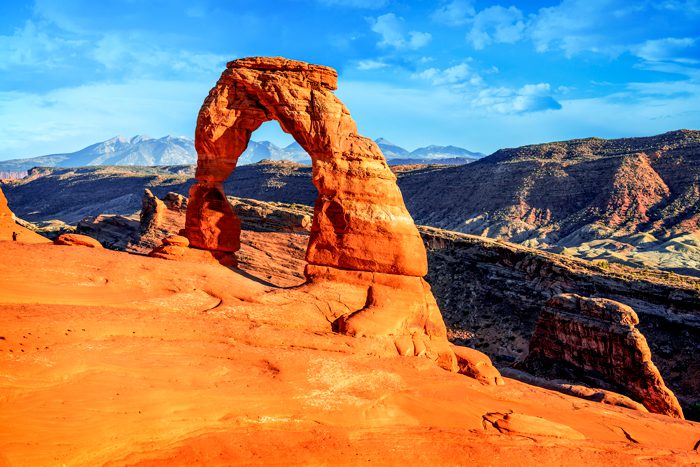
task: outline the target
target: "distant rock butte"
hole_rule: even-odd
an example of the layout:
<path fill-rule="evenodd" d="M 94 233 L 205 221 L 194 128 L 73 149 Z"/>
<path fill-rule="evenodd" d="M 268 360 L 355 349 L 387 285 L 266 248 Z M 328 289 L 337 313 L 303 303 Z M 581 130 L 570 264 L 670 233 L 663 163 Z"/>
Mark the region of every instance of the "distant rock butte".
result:
<path fill-rule="evenodd" d="M 631 396 L 642 403 L 649 411 L 683 419 L 682 410 L 673 392 L 667 388 L 658 370 L 652 361 L 649 347 L 645 338 L 635 327 L 639 322 L 637 315 L 629 306 L 608 299 L 583 297 L 573 294 L 561 294 L 547 301 L 540 314 L 530 345 L 530 352 L 525 360 L 526 365 L 534 365 L 540 368 L 560 364 L 570 366 L 623 389 Z"/>
<path fill-rule="evenodd" d="M 348 110 L 332 92 L 336 89 L 337 73 L 330 68 L 279 58 L 256 57 L 231 61 L 200 109 L 195 136 L 195 146 L 198 153 L 197 182 L 190 190 L 185 231 L 192 247 L 222 253 L 236 252 L 240 247 L 240 222 L 224 194 L 223 183 L 232 173 L 252 134 L 265 121 L 276 120 L 312 158 L 314 170 L 312 180 L 318 191 L 307 251 L 307 290 L 325 302 L 338 287 L 351 292 L 343 297 L 342 306 L 328 315 L 339 331 L 352 335 L 397 335 L 397 352 L 429 356 L 445 368 L 456 371 L 459 367 L 447 340 L 445 326 L 428 284 L 422 278 L 427 272 L 427 257 L 420 235 L 407 210 L 393 175 L 376 143 L 360 135 Z"/>

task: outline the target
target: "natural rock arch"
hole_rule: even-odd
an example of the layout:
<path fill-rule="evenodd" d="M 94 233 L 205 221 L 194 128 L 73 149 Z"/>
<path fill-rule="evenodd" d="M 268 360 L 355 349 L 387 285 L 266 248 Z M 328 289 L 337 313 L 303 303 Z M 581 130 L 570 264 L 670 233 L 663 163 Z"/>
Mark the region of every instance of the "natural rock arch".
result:
<path fill-rule="evenodd" d="M 240 223 L 223 191 L 223 182 L 232 173 L 252 134 L 264 122 L 275 119 L 312 157 L 313 175 L 312 180 L 318 191 L 307 253 L 306 284 L 291 291 L 271 292 L 258 300 L 296 317 L 305 309 L 312 315 L 322 314 L 323 323 L 330 322 L 335 330 L 354 336 L 375 336 L 387 351 L 430 358 L 444 368 L 454 371 L 463 368 L 488 368 L 490 384 L 502 384 L 495 369 L 480 360 L 469 367 L 468 358 L 450 348 L 444 322 L 429 286 L 422 277 L 427 273 L 427 256 L 421 237 L 405 206 L 394 176 L 375 142 L 358 135 L 356 125 L 345 106 L 332 92 L 336 87 L 337 73 L 331 68 L 280 58 L 255 57 L 230 62 L 199 112 L 195 137 L 198 160 L 195 185 L 191 188 L 187 211 L 185 233 L 192 247 L 207 250 L 222 262 L 231 264 L 231 256 L 239 249 Z"/>
<path fill-rule="evenodd" d="M 217 252 L 234 252 L 239 249 L 240 223 L 225 197 L 222 184 L 234 170 L 239 157 L 247 147 L 252 133 L 266 121 L 275 120 L 311 155 L 313 166 L 313 182 L 319 193 L 315 206 L 313 223 L 307 251 L 307 260 L 310 264 L 345 269 L 423 277 L 427 272 L 427 260 L 423 243 L 411 217 L 406 209 L 394 176 L 375 142 L 358 134 L 356 125 L 347 109 L 332 91 L 336 89 L 337 73 L 331 68 L 280 58 L 255 57 L 231 61 L 207 97 L 199 113 L 195 137 L 198 160 L 196 175 L 197 183 L 191 188 L 185 230 L 192 246 Z"/>

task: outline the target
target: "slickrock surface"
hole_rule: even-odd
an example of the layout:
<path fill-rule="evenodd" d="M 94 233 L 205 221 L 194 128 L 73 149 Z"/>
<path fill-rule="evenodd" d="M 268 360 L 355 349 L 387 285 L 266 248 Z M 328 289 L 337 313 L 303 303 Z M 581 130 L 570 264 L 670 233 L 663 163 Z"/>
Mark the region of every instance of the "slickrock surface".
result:
<path fill-rule="evenodd" d="M 0 242 L 0 427 L 0 458 L 5 465 L 177 465 L 298 464 L 559 465 L 575 462 L 593 465 L 686 464 L 699 461 L 694 447 L 700 438 L 700 424 L 574 398 L 507 379 L 505 386 L 485 385 L 464 375 L 444 371 L 425 358 L 399 356 L 392 343 L 371 337 L 353 337 L 333 332 L 325 302 L 300 289 L 272 289 L 220 265 L 167 261 L 106 250 Z"/>
<path fill-rule="evenodd" d="M 645 338 L 635 327 L 639 322 L 637 315 L 631 307 L 607 299 L 582 297 L 574 294 L 562 294 L 552 298 L 546 302 L 540 313 L 535 331 L 530 344 L 529 353 L 524 362 L 524 367 L 534 367 L 541 371 L 545 367 L 566 366 L 595 378 L 603 379 L 613 387 L 620 388 L 634 399 L 640 402 L 651 412 L 683 418 L 683 413 L 673 392 L 668 389 L 652 360 L 651 352 Z"/>
<path fill-rule="evenodd" d="M 700 401 L 700 365 L 695 356 L 700 350 L 700 280 L 667 273 L 643 271 L 617 266 L 602 268 L 583 261 L 551 254 L 500 241 L 424 227 L 419 227 L 427 248 L 430 268 L 428 278 L 445 319 L 451 341 L 474 347 L 489 355 L 501 369 L 526 355 L 542 303 L 555 295 L 566 292 L 610 298 L 634 307 L 641 318 L 638 328 L 646 337 L 659 370 L 686 410 Z M 312 211 L 310 207 L 229 198 L 242 218 L 241 249 L 238 253 L 239 268 L 265 284 L 286 287 L 304 283 L 305 254 L 309 234 L 300 228 Z M 109 248 L 117 233 L 132 239 L 126 250 L 146 254 L 153 248 L 151 243 L 140 244 L 138 216 L 125 225 L 118 216 L 98 216 L 88 232 Z M 160 239 L 175 234 L 184 226 L 184 213 L 179 220 L 162 233 Z M 600 388 L 573 392 L 600 399 Z M 572 385 L 575 381 L 562 381 L 560 385 Z M 266 232 L 272 228 L 280 228 L 281 232 Z M 609 400 L 624 396 L 603 396 Z"/>
<path fill-rule="evenodd" d="M 12 216 L 12 212 L 10 210 L 8 206 L 7 201 L 1 189 L 0 190 L 0 217 L 3 217 Z"/>
<path fill-rule="evenodd" d="M 222 184 L 234 170 L 238 158 L 245 149 L 252 134 L 263 122 L 274 119 L 295 139 L 312 158 L 314 170 L 312 180 L 318 191 L 307 255 L 309 264 L 346 269 L 415 276 L 425 276 L 427 265 L 423 244 L 404 203 L 396 181 L 376 143 L 359 135 L 348 110 L 332 92 L 336 89 L 337 73 L 330 68 L 279 58 L 255 57 L 231 61 L 200 109 L 195 135 L 195 144 L 198 154 L 196 177 L 198 181 L 191 189 L 186 224 L 186 235 L 194 247 L 218 251 L 236 252 L 239 248 L 240 223 L 225 198 Z"/>

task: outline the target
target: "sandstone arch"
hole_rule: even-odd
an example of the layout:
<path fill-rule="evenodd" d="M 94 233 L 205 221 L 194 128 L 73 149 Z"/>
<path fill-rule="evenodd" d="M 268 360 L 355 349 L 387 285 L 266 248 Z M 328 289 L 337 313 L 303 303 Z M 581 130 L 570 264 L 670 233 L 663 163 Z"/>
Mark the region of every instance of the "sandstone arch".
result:
<path fill-rule="evenodd" d="M 304 304 L 309 304 L 313 313 L 321 312 L 336 330 L 350 335 L 384 337 L 389 351 L 430 358 L 446 369 L 458 371 L 458 360 L 447 339 L 446 328 L 430 287 L 422 278 L 427 272 L 427 256 L 419 233 L 405 206 L 394 176 L 375 142 L 358 134 L 356 125 L 345 106 L 332 92 L 336 87 L 337 73 L 331 68 L 281 58 L 254 57 L 231 61 L 200 109 L 195 136 L 195 145 L 198 153 L 197 182 L 191 189 L 187 211 L 185 233 L 192 247 L 208 250 L 221 261 L 230 260 L 230 256 L 239 249 L 240 223 L 225 197 L 222 183 L 233 171 L 253 132 L 264 122 L 275 119 L 312 157 L 314 184 L 318 191 L 307 253 L 306 284 L 295 290 L 259 298 L 262 302 L 296 314 Z"/>
<path fill-rule="evenodd" d="M 319 193 L 315 204 L 314 217 L 307 253 L 308 264 L 346 269 L 422 277 L 427 273 L 427 260 L 423 244 L 412 219 L 406 209 L 394 176 L 375 142 L 358 134 L 356 125 L 345 106 L 332 92 L 336 87 L 337 73 L 331 68 L 280 58 L 256 58 L 242 59 L 231 62 L 207 97 L 198 116 L 195 143 L 198 154 L 197 182 L 191 189 L 185 230 L 192 246 L 217 252 L 236 252 L 239 248 L 240 224 L 224 197 L 222 183 L 235 168 L 238 158 L 246 148 L 252 134 L 264 121 L 275 120 L 311 155 L 313 163 L 313 182 Z"/>

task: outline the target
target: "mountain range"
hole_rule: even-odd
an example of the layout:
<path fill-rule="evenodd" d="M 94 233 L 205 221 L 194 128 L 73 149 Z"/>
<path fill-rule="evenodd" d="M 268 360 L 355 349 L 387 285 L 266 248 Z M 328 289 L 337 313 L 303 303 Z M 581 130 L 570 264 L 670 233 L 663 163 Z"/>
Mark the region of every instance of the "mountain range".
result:
<path fill-rule="evenodd" d="M 470 164 L 455 166 L 433 165 L 411 165 L 394 168 L 409 212 L 417 223 L 464 233 L 505 240 L 540 249 L 596 261 L 664 269 L 684 274 L 700 275 L 700 131 L 679 130 L 651 137 L 608 140 L 592 138 L 533 145 L 501 150 Z M 133 213 L 140 208 L 140 193 L 147 186 L 160 197 L 171 191 L 187 195 L 194 174 L 193 165 L 176 167 L 158 167 L 58 169 L 35 169 L 25 178 L 2 186 L 17 214 L 31 221 L 58 219 L 74 224 L 87 215 Z M 225 184 L 227 194 L 240 197 L 312 205 L 317 193 L 311 182 L 312 167 L 291 162 L 269 161 L 240 166 Z M 252 143 L 250 150 L 264 146 Z"/>
<path fill-rule="evenodd" d="M 64 153 L 0 161 L 0 173 L 22 176 L 32 167 L 128 166 L 187 165 L 196 163 L 197 157 L 193 140 L 185 137 L 166 136 L 158 139 L 143 135 L 139 135 L 130 139 L 120 136 L 92 145 L 72 153 Z M 466 164 L 484 156 L 483 154 L 452 146 L 438 146 L 432 145 L 417 149 L 411 152 L 380 137 L 376 142 L 391 165 L 432 163 L 439 164 Z M 240 157 L 238 165 L 244 165 L 258 162 L 262 160 L 286 160 L 309 165 L 311 160 L 309 156 L 298 143 L 294 142 L 288 146 L 280 147 L 269 141 L 250 141 L 248 147 Z"/>

